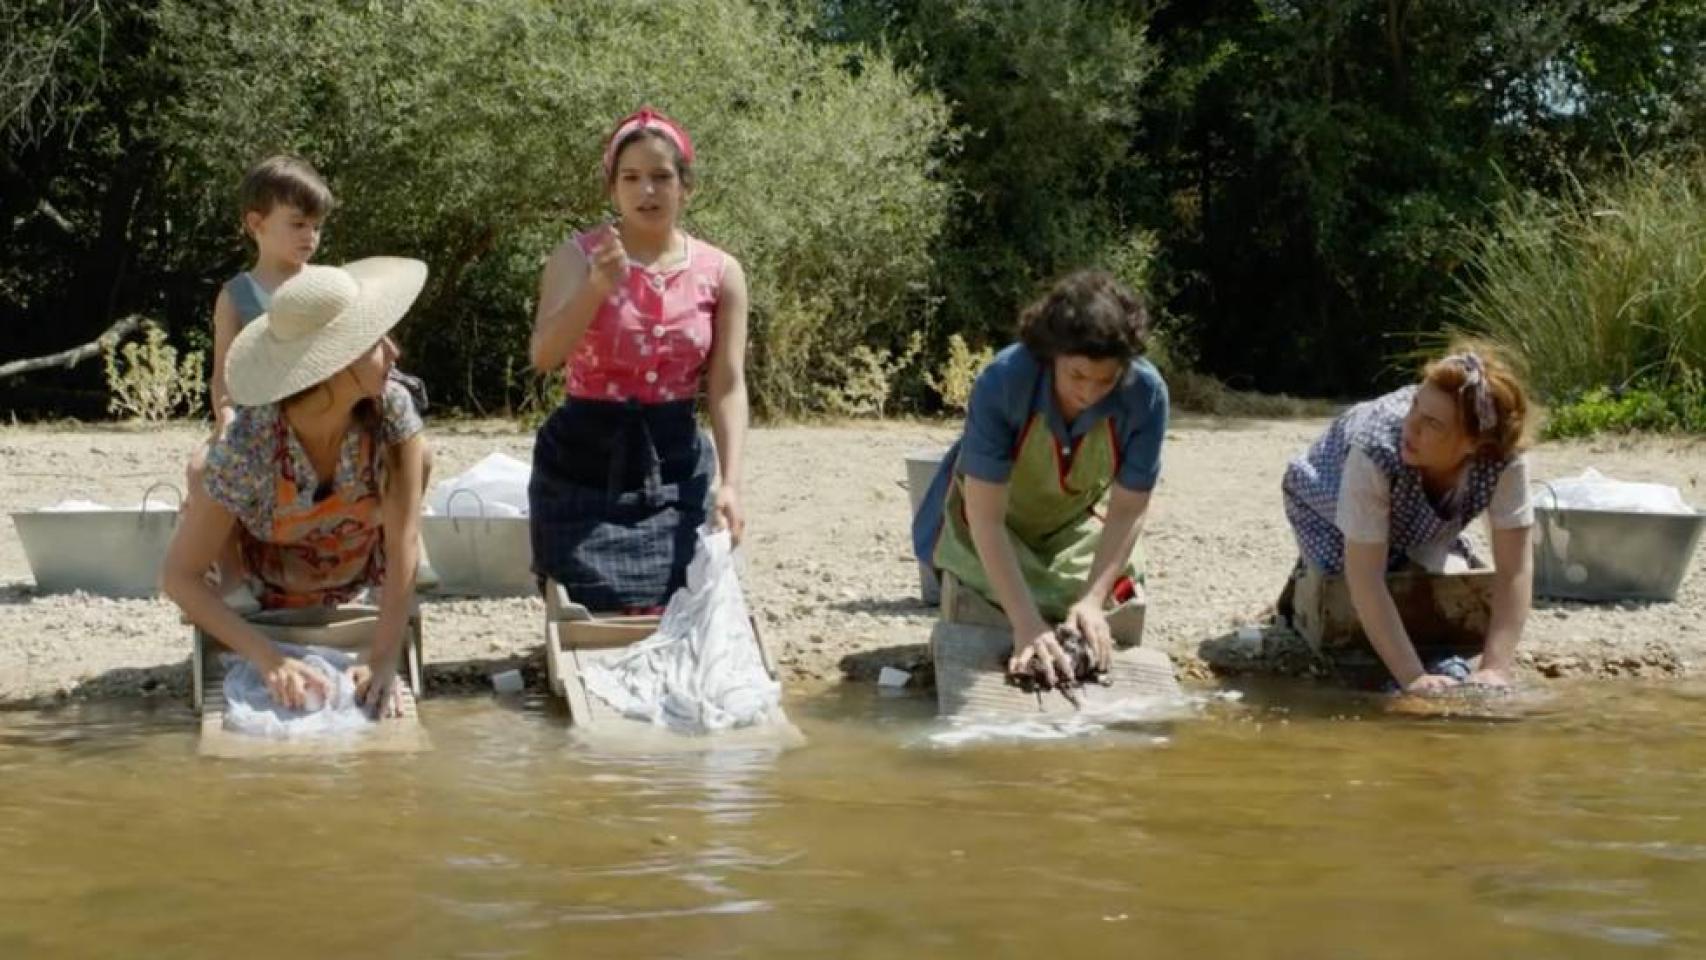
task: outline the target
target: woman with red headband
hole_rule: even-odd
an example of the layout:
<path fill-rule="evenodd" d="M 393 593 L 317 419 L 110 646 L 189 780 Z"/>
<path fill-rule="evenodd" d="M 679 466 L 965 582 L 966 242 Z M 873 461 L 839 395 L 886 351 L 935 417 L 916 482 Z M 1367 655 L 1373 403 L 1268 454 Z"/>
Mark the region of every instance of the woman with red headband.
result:
<path fill-rule="evenodd" d="M 1282 484 L 1285 510 L 1305 563 L 1329 574 L 1343 574 L 1362 628 L 1399 688 L 1410 693 L 1437 693 L 1464 682 L 1507 687 L 1516 647 L 1531 606 L 1532 559 L 1529 536 L 1533 521 L 1524 444 L 1528 404 L 1524 386 L 1508 365 L 1487 347 L 1466 345 L 1424 367 L 1421 382 L 1349 408 L 1308 450 L 1288 465 Z M 1462 535 L 1467 524 L 1484 513 L 1489 521 L 1496 574 L 1491 615 L 1478 665 L 1452 657 L 1424 667 L 1385 582 L 1386 573 L 1411 565 L 1436 573 L 1479 564 Z"/>
<path fill-rule="evenodd" d="M 530 348 L 531 363 L 541 372 L 564 371 L 567 397 L 537 434 L 529 493 L 535 572 L 561 582 L 576 601 L 596 612 L 655 611 L 683 584 L 699 527 L 708 519 L 729 529 L 737 544 L 744 529 L 740 479 L 749 408 L 744 374 L 748 301 L 744 272 L 734 257 L 682 231 L 679 220 L 693 188 L 695 149 L 685 129 L 648 107 L 618 122 L 602 153 L 604 183 L 617 215 L 613 223 L 571 237 L 553 253 L 543 271 Z M 715 449 L 701 435 L 694 416 L 702 376 L 708 381 L 708 403 Z"/>

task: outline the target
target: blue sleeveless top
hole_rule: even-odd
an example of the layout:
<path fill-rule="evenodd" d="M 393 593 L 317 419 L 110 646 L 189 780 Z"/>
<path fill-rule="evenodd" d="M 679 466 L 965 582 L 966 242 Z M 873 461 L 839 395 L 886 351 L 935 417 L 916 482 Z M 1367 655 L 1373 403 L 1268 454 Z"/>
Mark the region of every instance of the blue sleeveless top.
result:
<path fill-rule="evenodd" d="M 236 311 L 240 330 L 269 309 L 271 296 L 247 270 L 234 276 L 224 284 L 224 289 Z"/>

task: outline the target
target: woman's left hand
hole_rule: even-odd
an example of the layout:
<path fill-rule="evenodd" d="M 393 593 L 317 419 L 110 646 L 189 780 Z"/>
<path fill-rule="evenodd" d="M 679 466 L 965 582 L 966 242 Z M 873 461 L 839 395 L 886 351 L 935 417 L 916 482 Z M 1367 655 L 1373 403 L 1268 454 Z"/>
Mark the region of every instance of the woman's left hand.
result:
<path fill-rule="evenodd" d="M 1504 689 L 1511 686 L 1511 682 L 1506 672 L 1502 670 L 1481 668 L 1472 672 L 1464 682 L 1466 685 L 1487 687 Z"/>
<path fill-rule="evenodd" d="M 1065 623 L 1075 629 L 1088 643 L 1098 669 L 1104 671 L 1111 669 L 1113 649 L 1111 630 L 1101 605 L 1086 599 L 1076 602 L 1067 612 Z"/>
<path fill-rule="evenodd" d="M 401 696 L 394 666 L 375 669 L 367 664 L 358 664 L 350 668 L 349 675 L 355 685 L 357 702 L 367 710 L 370 715 L 380 719 L 401 716 Z"/>
<path fill-rule="evenodd" d="M 732 543 L 738 547 L 744 535 L 744 512 L 738 492 L 727 484 L 719 486 L 715 497 L 712 515 L 718 528 L 726 528 L 730 531 Z"/>

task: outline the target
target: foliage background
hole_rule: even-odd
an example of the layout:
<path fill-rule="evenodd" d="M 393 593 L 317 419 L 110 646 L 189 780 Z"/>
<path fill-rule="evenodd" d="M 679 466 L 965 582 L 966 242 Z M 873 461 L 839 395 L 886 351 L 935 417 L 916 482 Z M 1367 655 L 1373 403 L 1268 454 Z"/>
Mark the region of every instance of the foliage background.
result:
<path fill-rule="evenodd" d="M 407 329 L 407 366 L 428 378 L 439 403 L 471 413 L 512 411 L 551 394 L 521 368 L 537 269 L 556 241 L 606 215 L 595 167 L 600 138 L 613 118 L 646 101 L 681 116 L 702 144 L 703 176 L 690 227 L 742 258 L 755 285 L 753 391 L 761 412 L 938 410 L 953 334 L 974 350 L 1006 341 L 1018 308 L 1058 272 L 1092 262 L 1148 289 L 1162 333 L 1157 354 L 1170 373 L 1213 376 L 1235 387 L 1341 398 L 1367 394 L 1408 374 L 1406 355 L 1455 324 L 1485 327 L 1495 289 L 1506 299 L 1500 315 L 1551 400 L 1678 383 L 1699 366 L 1698 287 L 1678 292 L 1685 269 L 1629 238 L 1635 282 L 1671 289 L 1638 322 L 1696 337 L 1664 358 L 1560 368 L 1536 336 L 1563 343 L 1607 324 L 1598 311 L 1527 305 L 1521 290 L 1555 289 L 1608 242 L 1593 207 L 1667 177 L 1652 229 L 1698 252 L 1700 184 L 1692 152 L 1706 130 L 1706 7 L 1692 0 L 1436 0 L 920 0 L 587 0 L 299 0 L 11 0 L 0 12 L 0 285 L 1 359 L 42 354 L 89 340 L 116 317 L 140 311 L 162 322 L 180 346 L 203 344 L 216 285 L 246 262 L 232 199 L 240 169 L 271 150 L 298 151 L 323 169 L 340 198 L 322 259 L 406 252 L 430 261 L 434 282 Z M 99 416 L 107 404 L 98 369 L 0 382 L 0 411 Z M 1521 235 L 1546 255 L 1498 257 Z"/>

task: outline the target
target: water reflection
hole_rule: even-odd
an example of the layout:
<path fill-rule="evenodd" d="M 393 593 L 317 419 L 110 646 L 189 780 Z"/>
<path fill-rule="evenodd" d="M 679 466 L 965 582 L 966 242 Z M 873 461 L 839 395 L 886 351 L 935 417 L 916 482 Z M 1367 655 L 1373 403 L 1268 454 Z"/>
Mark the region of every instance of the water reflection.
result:
<path fill-rule="evenodd" d="M 1706 878 L 1706 723 L 1701 687 L 1559 687 L 1552 704 L 1515 722 L 1392 717 L 1379 701 L 1301 686 L 1244 684 L 1242 700 L 1198 698 L 1166 718 L 1140 718 L 1067 741 L 944 746 L 927 697 L 883 698 L 862 687 L 792 705 L 812 743 L 802 750 L 607 757 L 576 746 L 549 700 L 427 700 L 422 709 L 437 748 L 424 756 L 222 762 L 197 758 L 188 712 L 177 705 L 100 704 L 43 713 L 0 713 L 0 957 L 87 954 L 89 945 L 124 943 L 132 955 L 288 957 L 350 951 L 372 955 L 490 957 L 572 952 L 578 955 L 939 957 L 1094 956 L 1598 957 L 1706 954 L 1706 926 L 1697 895 Z"/>

